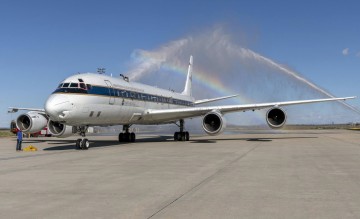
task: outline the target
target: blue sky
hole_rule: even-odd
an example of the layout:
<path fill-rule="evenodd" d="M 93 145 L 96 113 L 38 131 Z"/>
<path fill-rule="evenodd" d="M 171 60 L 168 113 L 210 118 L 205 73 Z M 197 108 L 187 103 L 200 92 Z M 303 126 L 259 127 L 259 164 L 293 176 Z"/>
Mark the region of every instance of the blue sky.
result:
<path fill-rule="evenodd" d="M 0 127 L 7 127 L 13 116 L 6 113 L 8 106 L 17 106 L 42 108 L 45 100 L 61 80 L 77 72 L 95 72 L 97 67 L 106 67 L 107 72 L 116 74 L 126 71 L 132 52 L 137 49 L 152 50 L 168 42 L 219 24 L 224 26 L 233 33 L 236 39 L 237 33 L 245 33 L 247 45 L 253 50 L 299 72 L 306 78 L 336 96 L 360 96 L 360 29 L 358 23 L 360 19 L 360 3 L 356 1 L 222 1 L 167 1 L 163 0 L 143 1 L 124 1 L 88 0 L 38 1 L 2 0 L 0 10 L 0 67 L 2 84 L 0 88 Z M 360 99 L 351 102 L 355 107 L 360 108 Z"/>

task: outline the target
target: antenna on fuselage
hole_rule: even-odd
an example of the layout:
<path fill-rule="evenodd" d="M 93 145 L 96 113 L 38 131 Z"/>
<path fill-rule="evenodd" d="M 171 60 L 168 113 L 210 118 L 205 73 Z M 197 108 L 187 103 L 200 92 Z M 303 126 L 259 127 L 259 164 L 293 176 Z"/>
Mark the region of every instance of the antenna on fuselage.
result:
<path fill-rule="evenodd" d="M 129 78 L 126 76 L 122 74 L 119 75 L 124 79 L 122 80 L 126 80 L 124 81 L 129 82 Z"/>
<path fill-rule="evenodd" d="M 105 72 L 106 68 L 97 68 L 97 73 L 100 74 L 105 74 Z"/>

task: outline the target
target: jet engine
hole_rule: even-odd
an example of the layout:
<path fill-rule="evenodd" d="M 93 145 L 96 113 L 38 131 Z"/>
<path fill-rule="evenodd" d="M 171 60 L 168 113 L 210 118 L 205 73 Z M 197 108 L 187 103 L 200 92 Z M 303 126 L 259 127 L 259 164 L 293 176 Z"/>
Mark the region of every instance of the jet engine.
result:
<path fill-rule="evenodd" d="M 37 112 L 33 111 L 30 111 L 25 114 L 20 115 L 16 120 L 16 125 L 19 129 L 25 133 L 35 133 L 40 131 L 46 127 L 47 123 L 47 118 L 43 115 Z"/>
<path fill-rule="evenodd" d="M 206 114 L 203 119 L 203 128 L 205 132 L 209 135 L 216 135 L 221 134 L 226 126 L 226 121 L 225 119 L 220 112 L 216 111 L 213 111 Z"/>
<path fill-rule="evenodd" d="M 282 128 L 284 125 L 286 121 L 287 116 L 286 115 L 285 111 L 280 108 L 275 108 L 277 107 L 269 109 L 266 115 L 266 121 L 269 126 L 270 127 L 274 129 Z"/>
<path fill-rule="evenodd" d="M 76 133 L 76 127 L 66 125 L 50 120 L 49 119 L 48 125 L 48 129 L 52 136 L 61 138 L 65 138 L 70 136 Z"/>

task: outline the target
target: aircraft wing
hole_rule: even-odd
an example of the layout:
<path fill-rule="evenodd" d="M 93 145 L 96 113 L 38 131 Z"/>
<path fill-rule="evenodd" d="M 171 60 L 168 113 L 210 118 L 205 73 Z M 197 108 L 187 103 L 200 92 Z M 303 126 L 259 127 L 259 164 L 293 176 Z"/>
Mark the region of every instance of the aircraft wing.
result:
<path fill-rule="evenodd" d="M 45 114 L 45 110 L 44 109 L 28 108 L 23 108 L 13 107 L 9 107 L 8 113 L 15 113 L 19 111 L 20 110 L 35 111 L 40 112 L 44 112 Z"/>
<path fill-rule="evenodd" d="M 169 121 L 182 119 L 195 117 L 204 115 L 209 112 L 213 111 L 217 111 L 223 114 L 231 112 L 242 111 L 257 110 L 274 107 L 279 107 L 293 105 L 313 103 L 321 102 L 334 101 L 338 101 L 356 98 L 357 97 L 345 97 L 341 98 L 331 98 L 323 99 L 303 100 L 297 101 L 275 102 L 267 103 L 249 104 L 239 105 L 217 106 L 195 107 L 190 108 L 170 109 L 165 109 L 159 110 L 153 109 L 147 110 L 144 114 L 144 119 L 149 118 L 149 117 L 153 120 Z"/>

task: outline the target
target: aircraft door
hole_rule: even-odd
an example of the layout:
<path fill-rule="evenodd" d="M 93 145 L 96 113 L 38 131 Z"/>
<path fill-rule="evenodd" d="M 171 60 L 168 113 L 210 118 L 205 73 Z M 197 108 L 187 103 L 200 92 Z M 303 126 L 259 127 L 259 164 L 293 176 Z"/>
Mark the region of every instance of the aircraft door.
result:
<path fill-rule="evenodd" d="M 109 80 L 105 80 L 106 85 L 107 84 L 109 91 L 110 98 L 109 100 L 109 104 L 112 105 L 115 103 L 115 92 L 113 88 L 112 84 Z"/>

